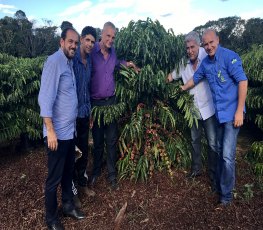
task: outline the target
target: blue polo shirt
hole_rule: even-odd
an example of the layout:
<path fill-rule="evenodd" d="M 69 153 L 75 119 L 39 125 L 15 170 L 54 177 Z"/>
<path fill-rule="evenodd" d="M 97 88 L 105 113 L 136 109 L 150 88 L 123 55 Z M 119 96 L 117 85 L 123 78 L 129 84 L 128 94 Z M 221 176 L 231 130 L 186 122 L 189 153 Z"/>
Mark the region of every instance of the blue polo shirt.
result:
<path fill-rule="evenodd" d="M 69 60 L 61 49 L 60 49 L 52 55 L 48 57 L 47 61 L 45 62 L 41 78 L 41 85 L 38 100 L 40 107 L 40 117 L 47 117 L 51 118 L 58 140 L 68 140 L 73 139 L 74 135 L 75 127 L 75 123 L 77 115 L 77 106 L 78 104 L 76 90 L 76 83 L 74 73 L 72 67 L 72 60 Z M 47 136 L 47 130 L 45 125 L 43 125 L 43 133 L 44 137 Z"/>
<path fill-rule="evenodd" d="M 197 84 L 204 78 L 207 78 L 212 94 L 215 110 L 215 114 L 219 122 L 222 123 L 232 121 L 234 120 L 234 116 L 237 108 L 238 102 L 238 82 L 247 80 L 247 79 L 242 66 L 242 62 L 239 56 L 234 52 L 228 49 L 224 48 L 219 45 L 217 49 L 216 53 L 213 59 L 208 56 L 203 59 L 202 63 L 194 75 L 193 78 L 194 83 Z"/>

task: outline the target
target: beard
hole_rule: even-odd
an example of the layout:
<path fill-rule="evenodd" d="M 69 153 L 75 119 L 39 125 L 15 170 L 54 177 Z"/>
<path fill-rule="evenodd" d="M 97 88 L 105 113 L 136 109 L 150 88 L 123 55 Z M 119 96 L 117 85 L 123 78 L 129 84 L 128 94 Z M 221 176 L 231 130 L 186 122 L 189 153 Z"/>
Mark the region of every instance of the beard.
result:
<path fill-rule="evenodd" d="M 69 49 L 63 48 L 63 51 L 65 55 L 68 59 L 72 59 L 74 57 L 76 50 L 77 49 Z"/>

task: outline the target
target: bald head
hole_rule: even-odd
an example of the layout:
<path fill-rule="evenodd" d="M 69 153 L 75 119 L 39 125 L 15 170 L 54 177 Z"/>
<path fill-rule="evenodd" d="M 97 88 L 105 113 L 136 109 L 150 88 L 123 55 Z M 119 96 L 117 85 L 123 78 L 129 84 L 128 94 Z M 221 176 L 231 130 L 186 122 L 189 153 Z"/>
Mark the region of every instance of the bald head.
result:
<path fill-rule="evenodd" d="M 207 29 L 203 32 L 202 39 L 202 43 L 204 48 L 211 59 L 215 58 L 214 57 L 219 44 L 219 37 L 217 35 L 215 30 L 211 29 Z"/>

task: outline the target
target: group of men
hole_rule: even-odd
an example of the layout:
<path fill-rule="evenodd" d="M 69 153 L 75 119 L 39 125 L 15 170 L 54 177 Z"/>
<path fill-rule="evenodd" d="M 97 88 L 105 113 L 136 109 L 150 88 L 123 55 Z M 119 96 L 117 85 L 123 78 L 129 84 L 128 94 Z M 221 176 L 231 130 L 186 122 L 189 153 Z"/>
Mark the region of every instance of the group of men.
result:
<path fill-rule="evenodd" d="M 80 204 L 73 198 L 77 198 L 77 190 L 93 197 L 96 194 L 88 187 L 88 183 L 94 186 L 101 172 L 105 138 L 107 153 L 107 158 L 108 180 L 112 189 L 118 189 L 116 169 L 115 166 L 117 158 L 116 143 L 117 145 L 117 125 L 116 121 L 106 125 L 103 123 L 98 124 L 97 120 L 91 121 L 91 106 L 99 106 L 112 105 L 116 103 L 115 92 L 114 69 L 122 64 L 137 71 L 139 70 L 132 61 L 118 61 L 113 45 L 116 31 L 114 24 L 110 22 L 106 22 L 103 28 L 100 41 L 96 42 L 96 31 L 93 27 L 88 26 L 83 29 L 80 38 L 77 31 L 72 27 L 65 28 L 61 33 L 60 46 L 59 50 L 49 57 L 44 65 L 41 80 L 41 85 L 38 99 L 40 107 L 40 114 L 43 119 L 43 134 L 46 146 L 48 157 L 48 173 L 46 181 L 45 192 L 46 222 L 48 229 L 57 230 L 65 229 L 58 217 L 57 188 L 61 183 L 62 201 L 62 207 L 63 215 L 79 220 L 85 218 L 84 213 L 79 210 Z M 94 144 L 94 158 L 92 175 L 89 181 L 86 171 L 88 159 L 88 140 L 90 123 L 91 124 Z M 82 155 L 75 163 L 75 145 L 80 149 Z"/>
<path fill-rule="evenodd" d="M 245 101 L 247 93 L 248 82 L 242 66 L 242 62 L 239 56 L 234 52 L 219 45 L 219 38 L 214 29 L 208 29 L 203 32 L 202 39 L 202 47 L 200 47 L 200 42 L 199 35 L 193 31 L 185 36 L 185 43 L 187 52 L 189 59 L 186 65 L 181 67 L 178 74 L 175 70 L 167 76 L 167 80 L 170 82 L 182 77 L 184 84 L 181 88 L 184 91 L 189 89 L 194 98 L 194 104 L 198 112 L 198 127 L 195 123 L 191 128 L 192 150 L 192 164 L 191 171 L 187 177 L 194 178 L 202 173 L 202 160 L 201 149 L 202 127 L 208 144 L 208 169 L 212 191 L 218 195 L 218 204 L 220 208 L 228 206 L 231 202 L 233 198 L 233 191 L 235 184 L 235 163 L 237 138 L 240 128 L 243 124 L 245 109 Z"/>
<path fill-rule="evenodd" d="M 116 168 L 117 154 L 116 144 L 118 138 L 116 121 L 106 125 L 91 119 L 91 107 L 96 106 L 104 106 L 116 104 L 115 91 L 114 70 L 122 64 L 133 69 L 138 73 L 139 69 L 132 61 L 118 60 L 113 46 L 116 30 L 114 23 L 106 22 L 103 27 L 100 41 L 96 42 L 97 37 L 95 28 L 88 26 L 84 28 L 80 36 L 72 26 L 62 30 L 59 50 L 49 57 L 45 63 L 42 74 L 39 96 L 40 114 L 43 119 L 43 133 L 48 156 L 48 172 L 45 189 L 46 223 L 49 229 L 58 230 L 65 229 L 58 218 L 57 189 L 61 183 L 63 215 L 78 219 L 86 218 L 84 213 L 80 211 L 80 203 L 74 202 L 78 191 L 91 196 L 96 195 L 87 185 L 94 186 L 101 173 L 104 148 L 104 140 L 106 145 L 108 178 L 109 184 L 112 189 L 118 189 Z M 203 33 L 202 42 L 204 48 L 200 47 L 199 35 L 193 31 L 186 35 L 185 40 L 186 48 L 189 59 L 186 66 L 182 66 L 179 73 L 175 71 L 168 75 L 169 82 L 182 77 L 185 84 L 180 89 L 189 90 L 194 97 L 194 103 L 199 112 L 198 126 L 194 125 L 191 129 L 192 147 L 192 170 L 188 176 L 192 178 L 201 174 L 202 170 L 201 145 L 202 131 L 203 126 L 209 148 L 208 161 L 209 174 L 212 190 L 219 194 L 219 203 L 225 205 L 231 202 L 235 179 L 235 149 L 239 128 L 243 123 L 243 116 L 247 87 L 247 79 L 242 68 L 241 60 L 237 54 L 220 46 L 218 36 L 214 30 L 208 29 Z M 92 175 L 88 178 L 86 171 L 88 159 L 88 140 L 91 127 L 94 144 L 93 149 L 93 166 Z M 75 144 L 81 150 L 82 154 L 81 158 L 75 161 Z"/>

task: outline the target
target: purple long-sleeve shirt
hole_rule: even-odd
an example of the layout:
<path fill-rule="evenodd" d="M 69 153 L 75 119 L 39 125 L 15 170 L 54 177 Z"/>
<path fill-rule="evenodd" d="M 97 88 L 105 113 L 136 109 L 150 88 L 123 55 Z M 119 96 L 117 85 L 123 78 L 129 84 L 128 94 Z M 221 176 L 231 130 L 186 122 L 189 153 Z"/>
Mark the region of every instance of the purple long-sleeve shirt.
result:
<path fill-rule="evenodd" d="M 107 58 L 108 59 L 104 59 L 99 43 L 100 42 L 96 42 L 91 54 L 92 62 L 92 67 L 91 88 L 91 98 L 94 99 L 102 99 L 113 96 L 115 93 L 115 88 L 114 71 L 115 67 L 120 67 L 120 64 L 126 65 L 126 61 L 121 60 L 123 61 L 118 60 L 116 55 L 115 50 L 112 46 L 110 52 Z"/>

